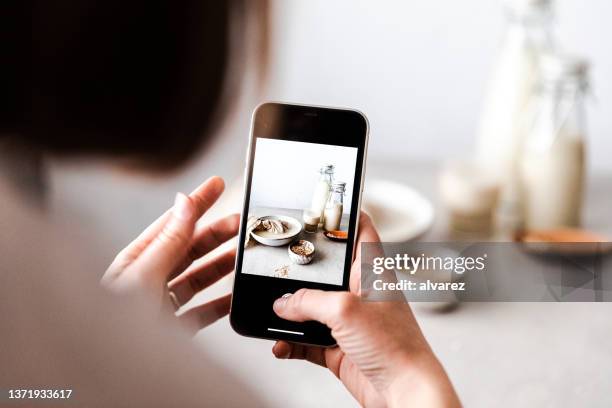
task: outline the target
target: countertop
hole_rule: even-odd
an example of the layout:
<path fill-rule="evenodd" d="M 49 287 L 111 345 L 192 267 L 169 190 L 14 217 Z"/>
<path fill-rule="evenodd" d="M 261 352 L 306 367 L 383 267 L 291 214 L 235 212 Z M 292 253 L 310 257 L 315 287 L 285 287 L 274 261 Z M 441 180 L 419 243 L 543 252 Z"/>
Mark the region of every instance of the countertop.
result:
<path fill-rule="evenodd" d="M 412 305 L 424 333 L 449 374 L 465 406 L 474 407 L 506 406 L 511 407 L 572 407 L 577 406 L 612 407 L 612 350 L 612 303 L 521 303 L 463 303 L 454 311 L 444 314 L 435 313 L 419 304 Z M 405 183 L 417 189 L 434 203 L 437 217 L 433 227 L 421 240 L 426 241 L 443 241 L 448 239 L 445 216 L 437 194 L 438 165 L 432 163 L 374 163 L 369 163 L 366 180 L 382 178 Z M 612 236 L 612 175 L 589 175 L 584 211 L 584 226 Z"/>
<path fill-rule="evenodd" d="M 438 314 L 414 304 L 415 313 L 425 335 L 445 367 L 465 407 L 532 407 L 536 406 L 565 407 L 576 406 L 611 407 L 612 401 L 612 303 L 465 303 L 450 313 Z M 173 180 L 163 184 L 158 181 L 119 179 L 114 172 L 93 168 L 86 171 L 69 167 L 56 169 L 53 175 L 53 206 L 56 211 L 68 211 L 71 217 L 78 211 L 91 230 L 103 231 L 108 234 L 107 244 L 100 247 L 104 257 L 109 259 L 170 205 L 173 191 L 180 187 L 187 191 L 215 169 L 204 170 L 198 167 L 185 174 L 179 181 Z M 357 404 L 332 374 L 322 368 L 300 361 L 275 360 L 271 352 L 272 342 L 241 337 L 232 331 L 226 318 L 197 334 L 196 342 L 218 362 L 232 370 L 236 375 L 259 391 L 268 407 L 351 407 Z M 375 178 L 385 178 L 405 183 L 415 188 L 435 203 L 438 211 L 437 183 L 438 166 L 434 163 L 415 163 L 369 160 L 365 188 Z M 590 175 L 587 194 L 585 225 L 603 233 L 612 233 L 612 175 Z M 231 183 L 223 205 L 217 206 L 208 218 L 239 209 L 242 184 L 241 179 Z M 226 278 L 195 299 L 194 304 L 225 293 L 231 288 L 231 278 Z M 445 240 L 444 218 L 438 212 L 435 225 L 423 240 Z"/>

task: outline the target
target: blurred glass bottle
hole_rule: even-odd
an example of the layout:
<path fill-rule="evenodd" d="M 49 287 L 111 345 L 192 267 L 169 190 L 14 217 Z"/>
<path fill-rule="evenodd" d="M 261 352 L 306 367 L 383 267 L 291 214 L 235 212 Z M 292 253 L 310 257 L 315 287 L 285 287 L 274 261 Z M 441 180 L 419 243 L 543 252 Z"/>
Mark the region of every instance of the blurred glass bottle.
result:
<path fill-rule="evenodd" d="M 515 162 L 524 134 L 524 117 L 538 76 L 538 60 L 540 55 L 551 50 L 553 46 L 551 30 L 552 16 L 551 0 L 505 0 L 504 5 L 506 27 L 492 77 L 488 85 L 481 120 L 477 146 L 477 159 L 491 175 L 495 176 L 501 184 L 515 175 L 509 174 L 515 167 Z"/>
<path fill-rule="evenodd" d="M 579 226 L 585 175 L 585 125 L 584 98 L 587 88 L 588 63 L 583 59 L 560 55 L 548 55 L 540 58 L 541 78 L 536 88 L 536 100 L 532 108 L 532 118 L 521 155 L 520 165 L 526 228 L 531 229 L 538 228 L 575 227 Z"/>

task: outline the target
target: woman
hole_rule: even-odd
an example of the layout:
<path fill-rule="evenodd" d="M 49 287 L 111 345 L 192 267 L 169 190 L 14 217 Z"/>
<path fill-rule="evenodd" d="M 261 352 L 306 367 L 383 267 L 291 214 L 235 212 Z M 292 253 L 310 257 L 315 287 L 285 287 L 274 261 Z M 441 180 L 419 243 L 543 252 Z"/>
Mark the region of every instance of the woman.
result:
<path fill-rule="evenodd" d="M 195 223 L 218 199 L 224 188 L 222 179 L 211 177 L 189 195 L 178 193 L 173 206 L 121 252 L 101 279 L 110 292 L 99 291 L 97 281 L 81 271 L 95 268 L 90 250 L 82 240 L 74 240 L 74 229 L 53 225 L 33 197 L 41 197 L 36 177 L 22 177 L 23 160 L 11 165 L 0 182 L 3 204 L 0 219 L 0 255 L 3 281 L 0 287 L 1 331 L 2 335 L 0 388 L 74 389 L 72 398 L 84 406 L 261 406 L 255 393 L 193 348 L 181 327 L 196 331 L 228 313 L 230 294 L 190 310 L 175 319 L 174 306 L 186 303 L 191 297 L 233 270 L 235 251 L 229 250 L 197 266 L 191 264 L 237 234 L 238 217 L 234 214 L 199 228 Z M 33 37 L 15 37 L 24 44 L 33 38 L 32 55 L 17 63 L 15 73 L 32 73 L 25 79 L 16 75 L 5 96 L 10 107 L 2 118 L 3 149 L 33 162 L 27 169 L 39 169 L 33 158 L 52 154 L 59 157 L 96 156 L 115 161 L 119 166 L 159 172 L 171 170 L 185 162 L 213 131 L 223 105 L 229 67 L 239 28 L 249 21 L 247 17 L 262 10 L 251 3 L 186 1 L 176 2 L 40 2 L 32 5 Z M 276 301 L 273 308 L 280 317 L 294 321 L 317 320 L 330 327 L 339 347 L 324 349 L 277 342 L 272 349 L 275 357 L 305 359 L 330 369 L 363 406 L 455 406 L 460 405 L 447 376 L 423 337 L 407 303 L 359 302 L 358 293 L 360 269 L 359 252 L 352 268 L 351 293 L 304 290 Z M 380 240 L 367 215 L 361 218 L 359 243 Z"/>

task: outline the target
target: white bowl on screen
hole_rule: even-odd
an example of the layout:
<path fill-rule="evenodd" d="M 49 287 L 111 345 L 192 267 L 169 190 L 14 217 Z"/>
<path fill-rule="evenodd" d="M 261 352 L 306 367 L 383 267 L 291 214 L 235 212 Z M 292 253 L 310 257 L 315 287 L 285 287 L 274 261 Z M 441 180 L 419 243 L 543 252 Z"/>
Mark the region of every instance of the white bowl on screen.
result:
<path fill-rule="evenodd" d="M 268 231 L 252 231 L 251 236 L 254 240 L 264 245 L 271 246 L 281 246 L 286 245 L 293 241 L 298 234 L 302 231 L 302 225 L 300 221 L 292 217 L 281 215 L 272 215 L 268 216 L 260 217 L 261 220 L 269 219 L 282 221 L 288 224 L 288 230 L 281 234 L 275 234 Z"/>
<path fill-rule="evenodd" d="M 363 208 L 370 216 L 378 231 L 383 242 L 405 242 L 414 240 L 426 233 L 432 226 L 434 219 L 434 208 L 430 201 L 417 191 L 409 186 L 395 182 L 383 180 L 372 180 L 367 183 L 363 199 Z"/>

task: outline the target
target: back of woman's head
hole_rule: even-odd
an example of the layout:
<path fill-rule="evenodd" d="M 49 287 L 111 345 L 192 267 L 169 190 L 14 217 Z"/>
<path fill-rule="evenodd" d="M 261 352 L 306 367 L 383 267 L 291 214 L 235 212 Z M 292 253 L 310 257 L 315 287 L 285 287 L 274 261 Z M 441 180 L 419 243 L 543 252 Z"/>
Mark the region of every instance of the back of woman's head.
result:
<path fill-rule="evenodd" d="M 16 47 L 22 56 L 14 67 L 17 78 L 8 85 L 8 91 L 3 93 L 7 107 L 0 124 L 2 137 L 15 137 L 37 149 L 61 155 L 92 154 L 135 159 L 160 168 L 174 167 L 192 155 L 211 132 L 219 116 L 219 108 L 225 93 L 230 55 L 234 55 L 231 46 L 239 45 L 240 29 L 245 23 L 246 0 L 217 1 L 207 0 L 154 1 L 106 0 L 37 1 L 31 3 L 31 36 L 15 31 Z"/>

